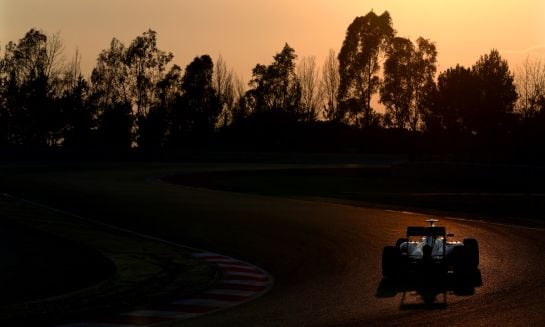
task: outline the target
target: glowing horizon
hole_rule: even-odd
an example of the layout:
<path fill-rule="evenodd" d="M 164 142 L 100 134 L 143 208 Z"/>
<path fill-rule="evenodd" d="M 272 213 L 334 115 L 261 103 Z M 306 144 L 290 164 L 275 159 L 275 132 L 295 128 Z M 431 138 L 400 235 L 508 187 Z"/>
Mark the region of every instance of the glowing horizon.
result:
<path fill-rule="evenodd" d="M 348 26 L 356 16 L 366 15 L 372 9 L 379 14 L 388 9 L 398 35 L 415 39 L 420 36 L 430 39 L 438 45 L 438 70 L 442 71 L 457 64 L 471 66 L 482 55 L 495 48 L 508 60 L 512 71 L 529 55 L 545 56 L 545 2 L 537 0 L 524 0 L 498 5 L 498 1 L 460 1 L 448 3 L 427 0 L 405 1 L 401 0 L 383 1 L 342 1 L 318 0 L 304 3 L 287 0 L 266 1 L 258 2 L 250 0 L 216 1 L 212 0 L 156 1 L 134 0 L 82 0 L 78 1 L 66 0 L 0 0 L 0 42 L 2 49 L 8 41 L 18 41 L 31 28 L 35 27 L 49 34 L 60 31 L 65 47 L 64 57 L 69 61 L 77 47 L 83 56 L 82 71 L 88 76 L 100 51 L 107 48 L 113 36 L 127 45 L 137 36 L 150 28 L 158 32 L 159 47 L 174 54 L 174 62 L 184 68 L 196 55 L 209 54 L 215 58 L 221 54 L 234 71 L 248 81 L 252 69 L 257 63 L 268 64 L 286 41 L 295 48 L 298 57 L 315 56 L 320 66 L 330 48 L 339 51 Z"/>

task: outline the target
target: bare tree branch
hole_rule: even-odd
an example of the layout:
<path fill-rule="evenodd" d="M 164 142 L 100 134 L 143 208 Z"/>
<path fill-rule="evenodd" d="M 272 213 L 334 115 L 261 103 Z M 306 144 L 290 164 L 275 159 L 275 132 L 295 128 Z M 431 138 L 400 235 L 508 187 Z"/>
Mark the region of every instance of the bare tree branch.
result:
<path fill-rule="evenodd" d="M 527 57 L 524 63 L 518 67 L 517 72 L 515 75 L 515 81 L 517 88 L 517 92 L 519 96 L 516 106 L 517 111 L 521 112 L 524 118 L 531 118 L 539 112 L 542 99 L 545 99 L 545 61 L 541 58 L 533 58 Z"/>
<path fill-rule="evenodd" d="M 315 120 L 317 116 L 320 103 L 322 99 L 321 92 L 319 92 L 319 82 L 318 78 L 319 74 L 319 69 L 316 64 L 315 56 L 302 58 L 297 67 L 297 73 L 301 86 L 301 103 L 304 120 L 309 121 Z"/>
<path fill-rule="evenodd" d="M 337 98 L 340 80 L 339 71 L 339 65 L 335 51 L 330 48 L 329 53 L 324 62 L 322 73 L 322 78 L 320 86 L 321 92 L 324 97 L 324 110 L 323 114 L 326 119 L 332 121 L 340 121 L 342 117 L 339 112 Z"/>

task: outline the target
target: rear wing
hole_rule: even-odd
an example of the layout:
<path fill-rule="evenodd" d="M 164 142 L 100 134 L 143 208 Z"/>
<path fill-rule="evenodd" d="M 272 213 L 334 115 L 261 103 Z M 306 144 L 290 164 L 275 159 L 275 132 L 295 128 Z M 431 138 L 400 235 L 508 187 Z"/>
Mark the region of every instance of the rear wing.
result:
<path fill-rule="evenodd" d="M 446 228 L 444 227 L 425 227 L 409 226 L 407 229 L 407 236 L 441 236 L 445 237 L 446 235 Z"/>

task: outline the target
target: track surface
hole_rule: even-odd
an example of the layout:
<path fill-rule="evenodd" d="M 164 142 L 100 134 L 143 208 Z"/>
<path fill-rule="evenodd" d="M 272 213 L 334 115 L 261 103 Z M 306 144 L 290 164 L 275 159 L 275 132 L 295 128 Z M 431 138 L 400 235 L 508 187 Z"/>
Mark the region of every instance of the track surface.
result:
<path fill-rule="evenodd" d="M 398 293 L 392 297 L 378 296 L 381 280 L 380 263 L 382 247 L 393 242 L 403 234 L 407 225 L 421 225 L 426 217 L 420 215 L 352 207 L 343 205 L 204 190 L 179 187 L 180 199 L 190 211 L 199 210 L 194 226 L 206 227 L 207 245 L 246 258 L 270 271 L 276 278 L 276 286 L 267 296 L 237 308 L 185 322 L 183 326 L 230 325 L 234 326 L 275 325 L 312 326 L 388 324 L 413 325 L 448 321 L 449 325 L 545 325 L 545 279 L 545 255 L 542 247 L 545 231 L 477 222 L 443 219 L 442 224 L 460 237 L 475 237 L 480 241 L 482 286 L 475 288 L 473 295 L 456 295 L 446 287 L 446 306 L 434 307 L 403 307 L 404 302 L 422 303 L 419 292 Z M 217 215 L 217 209 L 226 211 L 227 215 Z M 439 293 L 436 301 L 443 300 Z"/>
<path fill-rule="evenodd" d="M 474 237 L 480 242 L 482 286 L 476 287 L 471 295 L 458 295 L 446 289 L 446 306 L 435 307 L 403 306 L 405 302 L 417 303 L 421 300 L 418 292 L 397 293 L 387 298 L 381 287 L 380 265 L 382 246 L 394 243 L 404 233 L 407 225 L 423 224 L 425 216 L 321 202 L 225 192 L 156 183 L 141 184 L 150 176 L 168 172 L 158 170 L 142 172 L 137 183 L 125 178 L 121 169 L 113 174 L 93 174 L 83 178 L 80 173 L 62 173 L 64 182 L 44 173 L 34 178 L 53 179 L 56 192 L 48 200 L 51 205 L 65 205 L 70 211 L 83 210 L 80 214 L 182 244 L 188 244 L 251 262 L 271 273 L 275 279 L 275 287 L 263 297 L 234 308 L 181 322 L 160 324 L 166 326 L 292 326 L 428 325 L 445 323 L 449 325 L 498 325 L 545 326 L 545 252 L 543 248 L 545 231 L 526 228 L 440 218 L 441 224 L 461 238 Z M 115 213 L 101 212 L 101 201 L 113 201 L 124 210 L 130 219 L 119 218 Z M 67 206 L 73 201 L 65 201 L 66 196 L 72 194 L 77 199 L 91 199 L 87 208 L 81 202 L 74 209 Z M 143 214 L 144 208 L 154 208 L 153 218 Z M 127 195 L 122 199 L 113 197 L 113 189 Z M 420 295 L 434 293 L 428 289 L 419 289 Z M 441 297 L 442 289 L 436 290 L 438 302 Z M 83 188 L 84 193 L 75 193 Z"/>

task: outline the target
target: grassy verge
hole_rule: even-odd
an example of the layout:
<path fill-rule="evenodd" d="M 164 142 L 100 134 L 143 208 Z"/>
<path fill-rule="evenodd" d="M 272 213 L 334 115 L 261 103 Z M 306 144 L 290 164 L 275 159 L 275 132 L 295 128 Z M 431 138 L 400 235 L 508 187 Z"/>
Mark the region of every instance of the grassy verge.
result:
<path fill-rule="evenodd" d="M 115 267 L 112 262 L 95 250 L 82 245 L 14 221 L 11 217 L 17 218 L 26 212 L 21 208 L 13 208 L 12 204 L 0 200 L 0 252 L 0 281 L 0 307 L 6 306 L 69 293 L 95 285 L 111 277 L 115 272 Z"/>
<path fill-rule="evenodd" d="M 29 240 L 26 247 L 31 249 L 25 253 L 18 253 L 21 257 L 11 269 L 10 293 L 3 294 L 4 301 L 0 305 L 0 320 L 3 325 L 31 325 L 37 323 L 42 325 L 52 322 L 67 321 L 111 313 L 134 308 L 138 306 L 175 297 L 179 298 L 210 287 L 220 276 L 216 268 L 201 261 L 193 259 L 188 250 L 171 245 L 137 236 L 78 219 L 71 215 L 54 211 L 22 201 L 4 198 L 0 203 L 1 219 L 16 225 Z M 10 296 L 29 288 L 34 282 L 42 285 L 30 293 L 25 293 L 23 297 Z M 118 206 L 117 211 L 123 212 L 123 208 Z"/>
<path fill-rule="evenodd" d="M 539 170 L 529 171 L 524 167 L 455 166 L 451 165 L 404 165 L 402 166 L 386 166 L 341 168 L 325 167 L 309 169 L 301 168 L 213 172 L 180 175 L 167 177 L 167 181 L 178 184 L 237 192 L 245 192 L 277 196 L 300 197 L 347 203 L 357 205 L 405 210 L 419 211 L 424 213 L 459 216 L 470 218 L 482 218 L 541 227 L 545 226 L 545 174 Z"/>

